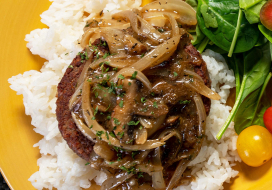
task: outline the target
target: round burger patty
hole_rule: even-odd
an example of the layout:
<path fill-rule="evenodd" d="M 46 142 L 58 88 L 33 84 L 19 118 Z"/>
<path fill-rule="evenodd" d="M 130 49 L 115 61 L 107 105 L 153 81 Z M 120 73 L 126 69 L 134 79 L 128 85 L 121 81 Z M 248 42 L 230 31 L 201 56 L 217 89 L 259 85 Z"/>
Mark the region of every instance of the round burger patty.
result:
<path fill-rule="evenodd" d="M 61 133 L 63 137 L 67 142 L 68 146 L 79 156 L 87 161 L 89 161 L 90 154 L 93 149 L 94 143 L 84 136 L 81 132 L 77 127 L 72 118 L 71 113 L 69 109 L 69 101 L 75 90 L 77 86 L 77 81 L 82 71 L 86 61 L 82 61 L 80 56 L 78 54 L 67 69 L 62 79 L 58 85 L 58 98 L 56 103 L 57 105 L 56 113 L 58 122 L 58 126 Z M 203 80 L 206 86 L 211 87 L 211 83 L 207 69 L 206 63 L 202 58 L 200 54 L 191 43 L 186 43 L 184 46 L 185 51 L 189 56 L 194 58 L 199 61 L 190 63 L 194 66 L 196 72 Z M 203 101 L 207 115 L 210 110 L 210 106 L 211 102 L 209 98 L 202 96 Z M 100 39 L 98 39 L 92 44 L 98 46 L 98 48 L 104 52 L 108 52 L 108 47 L 101 46 Z"/>

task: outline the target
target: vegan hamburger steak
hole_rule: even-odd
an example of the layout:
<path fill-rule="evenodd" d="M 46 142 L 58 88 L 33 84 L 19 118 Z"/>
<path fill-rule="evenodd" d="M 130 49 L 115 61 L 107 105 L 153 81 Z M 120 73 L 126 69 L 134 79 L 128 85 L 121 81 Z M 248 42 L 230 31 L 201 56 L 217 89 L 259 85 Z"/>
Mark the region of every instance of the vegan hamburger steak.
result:
<path fill-rule="evenodd" d="M 193 16 L 181 15 L 177 22 L 172 13 L 160 12 L 155 15 L 165 18 L 163 26 L 153 26 L 144 19 L 147 11 L 153 10 L 150 6 L 141 10 L 125 11 L 114 14 L 111 19 L 94 19 L 87 22 L 81 44 L 84 50 L 77 55 L 66 71 L 58 87 L 57 111 L 56 111 L 60 132 L 72 150 L 89 163 L 91 167 L 106 172 L 108 178 L 102 185 L 101 189 L 137 189 L 142 186 L 148 189 L 171 189 L 181 184 L 187 184 L 194 178 L 190 177 L 190 170 L 186 170 L 189 163 L 198 155 L 205 135 L 206 117 L 210 110 L 210 99 L 219 100 L 220 96 L 210 89 L 211 83 L 205 61 L 191 43 L 191 37 L 181 25 L 188 27 L 196 23 Z M 158 5 L 167 10 L 167 3 L 155 2 L 154 7 Z M 192 8 L 181 0 L 178 5 L 190 7 L 188 11 L 195 12 Z"/>

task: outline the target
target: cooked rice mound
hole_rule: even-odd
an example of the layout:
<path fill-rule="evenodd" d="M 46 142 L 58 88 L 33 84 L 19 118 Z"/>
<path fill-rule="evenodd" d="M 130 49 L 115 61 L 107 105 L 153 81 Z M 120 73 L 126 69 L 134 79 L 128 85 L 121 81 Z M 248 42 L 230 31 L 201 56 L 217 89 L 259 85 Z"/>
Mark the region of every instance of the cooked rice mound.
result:
<path fill-rule="evenodd" d="M 56 118 L 56 96 L 57 86 L 68 66 L 81 49 L 78 40 L 82 35 L 86 21 L 104 9 L 104 16 L 109 18 L 113 14 L 121 10 L 125 10 L 140 7 L 141 1 L 130 1 L 104 0 L 100 2 L 99 0 L 80 0 L 76 1 L 72 0 L 54 0 L 49 9 L 41 15 L 42 21 L 50 28 L 42 29 L 36 29 L 26 36 L 27 46 L 33 54 L 37 54 L 48 60 L 44 65 L 40 71 L 28 71 L 23 74 L 20 74 L 9 79 L 12 89 L 23 95 L 26 114 L 32 116 L 32 124 L 36 133 L 37 132 L 45 137 L 33 146 L 40 148 L 41 156 L 38 160 L 39 171 L 33 174 L 29 180 L 36 189 L 49 188 L 79 190 L 83 188 L 89 188 L 93 179 L 100 186 L 107 177 L 103 172 L 97 171 L 86 165 L 86 161 L 79 157 L 70 149 L 58 130 L 58 124 Z M 210 50 L 206 50 L 202 55 L 208 69 L 212 83 L 212 90 L 216 91 L 222 98 L 219 102 L 212 99 L 210 113 L 207 118 L 206 133 L 207 138 L 204 142 L 201 150 L 198 156 L 191 162 L 189 166 L 195 179 L 190 185 L 177 187 L 176 189 L 214 190 L 223 189 L 223 182 L 230 182 L 230 179 L 236 176 L 239 173 L 231 168 L 235 161 L 240 161 L 236 149 L 237 136 L 233 128 L 233 122 L 229 128 L 219 142 L 214 138 L 227 118 L 231 108 L 225 104 L 231 89 L 235 86 L 235 79 L 233 71 L 229 69 L 222 56 Z M 86 13 L 90 13 L 89 17 L 85 17 Z"/>

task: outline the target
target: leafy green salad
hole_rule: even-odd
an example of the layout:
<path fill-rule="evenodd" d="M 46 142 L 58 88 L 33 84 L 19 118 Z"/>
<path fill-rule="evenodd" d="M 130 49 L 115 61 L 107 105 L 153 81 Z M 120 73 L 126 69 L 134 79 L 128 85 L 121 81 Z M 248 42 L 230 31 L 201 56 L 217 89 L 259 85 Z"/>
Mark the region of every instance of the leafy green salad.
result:
<path fill-rule="evenodd" d="M 235 123 L 235 131 L 239 134 L 246 128 L 252 125 L 257 125 L 264 126 L 263 116 L 266 109 L 272 105 L 265 92 L 269 81 L 271 78 L 272 32 L 264 26 L 260 20 L 261 15 L 267 16 L 266 10 L 261 10 L 264 5 L 268 1 L 264 0 L 186 0 L 196 11 L 198 24 L 195 30 L 190 31 L 194 38 L 192 42 L 195 47 L 202 53 L 206 49 L 210 49 L 223 55 L 229 66 L 234 71 L 236 80 L 236 100 L 232 110 L 225 124 L 217 135 L 217 139 L 220 139 L 228 127 L 231 121 L 240 121 Z"/>

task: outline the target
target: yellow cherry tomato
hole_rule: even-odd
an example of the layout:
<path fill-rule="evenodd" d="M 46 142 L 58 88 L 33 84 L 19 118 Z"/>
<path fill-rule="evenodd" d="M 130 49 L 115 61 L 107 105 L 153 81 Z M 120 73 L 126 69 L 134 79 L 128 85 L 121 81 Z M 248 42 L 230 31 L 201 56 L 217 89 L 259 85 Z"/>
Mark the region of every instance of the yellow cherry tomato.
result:
<path fill-rule="evenodd" d="M 142 5 L 142 7 L 145 6 L 145 5 L 150 3 L 154 1 L 155 0 L 143 0 L 142 3 L 141 7 Z"/>
<path fill-rule="evenodd" d="M 237 142 L 237 150 L 239 155 L 243 162 L 250 166 L 256 167 L 260 166 L 272 158 L 272 136 L 270 132 L 265 128 L 261 126 L 255 125 L 254 125 L 245 129 L 239 134 Z"/>

